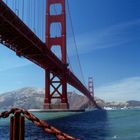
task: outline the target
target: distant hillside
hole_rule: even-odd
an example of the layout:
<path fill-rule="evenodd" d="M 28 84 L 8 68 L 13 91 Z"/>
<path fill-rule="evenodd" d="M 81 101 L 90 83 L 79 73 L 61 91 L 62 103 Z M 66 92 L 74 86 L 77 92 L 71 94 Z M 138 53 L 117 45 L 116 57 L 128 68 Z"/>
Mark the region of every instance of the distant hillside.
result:
<path fill-rule="evenodd" d="M 21 89 L 5 93 L 1 95 L 0 96 L 0 109 L 8 109 L 14 107 L 26 108 L 27 109 L 34 108 L 38 109 L 43 107 L 42 106 L 44 95 L 44 90 L 41 90 L 33 88 L 23 88 Z"/>
<path fill-rule="evenodd" d="M 6 110 L 13 107 L 16 107 L 28 109 L 41 109 L 43 108 L 44 96 L 44 90 L 42 89 L 40 89 L 28 87 L 26 88 L 24 88 L 9 92 L 1 94 L 0 97 L 0 109 L 2 109 Z M 87 97 L 74 93 L 70 92 L 68 94 L 68 98 L 70 106 L 70 109 L 83 109 L 93 107 L 87 98 Z M 136 101 L 120 102 L 106 102 L 98 98 L 95 98 L 96 101 L 99 106 L 104 107 L 113 107 L 117 108 L 130 107 L 135 107 L 140 106 L 140 101 Z M 58 101 L 56 100 L 52 102 L 54 103 L 58 103 Z"/>
<path fill-rule="evenodd" d="M 131 106 L 135 107 L 140 106 L 140 101 L 130 100 L 132 101 L 128 101 L 126 102 L 130 105 L 128 106 Z"/>
<path fill-rule="evenodd" d="M 14 107 L 16 107 L 28 109 L 39 109 L 43 108 L 44 96 L 44 90 L 35 88 L 27 87 L 28 88 L 24 88 L 9 92 L 1 94 L 0 97 L 0 109 L 8 109 Z M 76 94 L 71 92 L 72 93 L 68 93 L 68 98 L 71 110 L 72 109 L 82 109 L 88 107 L 90 103 L 89 103 L 88 99 L 84 96 Z M 103 101 L 98 99 L 99 100 L 97 101 L 102 103 Z M 57 101 L 54 101 L 54 103 L 57 103 Z"/>

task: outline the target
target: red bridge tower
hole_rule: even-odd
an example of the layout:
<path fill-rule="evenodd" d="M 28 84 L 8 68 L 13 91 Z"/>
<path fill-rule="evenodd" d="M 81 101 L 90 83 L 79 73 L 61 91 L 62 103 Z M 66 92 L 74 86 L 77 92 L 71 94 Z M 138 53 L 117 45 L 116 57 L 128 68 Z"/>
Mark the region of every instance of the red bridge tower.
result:
<path fill-rule="evenodd" d="M 68 105 L 67 92 L 67 78 L 65 73 L 66 73 L 67 68 L 66 43 L 66 19 L 65 4 L 65 0 L 46 0 L 46 45 L 51 51 L 52 47 L 58 47 L 58 45 L 61 49 L 61 60 L 64 65 L 65 66 L 64 71 L 61 75 L 57 76 L 53 73 L 48 69 L 45 70 L 45 93 L 44 108 L 47 109 L 66 109 L 70 106 Z M 54 35 L 52 36 L 51 30 L 53 30 L 53 24 L 59 24 L 61 29 L 61 34 L 60 36 Z M 61 8 L 61 13 L 59 14 L 55 13 L 55 14 L 50 10 L 52 10 L 51 7 L 55 5 L 59 5 Z M 56 105 L 57 104 L 53 104 L 52 99 L 60 99 L 60 102 Z M 55 70 L 55 67 L 54 68 Z"/>

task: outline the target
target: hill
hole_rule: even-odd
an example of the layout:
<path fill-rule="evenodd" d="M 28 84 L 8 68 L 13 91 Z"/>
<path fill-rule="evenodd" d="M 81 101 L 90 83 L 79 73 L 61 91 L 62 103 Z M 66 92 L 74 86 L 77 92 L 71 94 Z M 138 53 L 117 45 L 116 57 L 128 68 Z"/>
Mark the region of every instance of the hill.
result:
<path fill-rule="evenodd" d="M 43 108 L 44 96 L 44 90 L 42 89 L 33 88 L 29 87 L 25 87 L 27 88 L 24 88 L 9 92 L 1 94 L 0 97 L 0 109 L 4 109 L 5 110 L 9 109 L 13 107 L 16 107 L 28 109 L 41 109 Z M 70 109 L 83 109 L 93 107 L 87 98 L 87 97 L 71 92 L 68 93 L 68 98 L 70 106 Z M 118 102 L 106 102 L 96 97 L 95 99 L 98 105 L 102 107 L 122 108 L 125 107 L 135 107 L 140 106 L 140 101 L 136 101 Z M 55 104 L 59 101 L 55 100 L 52 102 Z"/>
<path fill-rule="evenodd" d="M 14 107 L 16 107 L 28 109 L 41 109 L 43 108 L 44 94 L 44 90 L 42 89 L 33 88 L 29 87 L 25 87 L 27 88 L 24 88 L 16 90 L 10 92 L 4 93 L 0 95 L 0 109 L 8 109 Z M 76 94 L 77 93 L 69 92 L 68 94 L 68 98 L 70 106 L 70 109 L 82 109 L 88 107 L 90 103 L 89 103 L 88 99 L 84 96 Z M 97 99 L 98 101 L 98 103 L 102 103 L 103 101 L 99 99 Z M 57 103 L 56 99 L 55 101 L 54 99 L 53 103 Z"/>

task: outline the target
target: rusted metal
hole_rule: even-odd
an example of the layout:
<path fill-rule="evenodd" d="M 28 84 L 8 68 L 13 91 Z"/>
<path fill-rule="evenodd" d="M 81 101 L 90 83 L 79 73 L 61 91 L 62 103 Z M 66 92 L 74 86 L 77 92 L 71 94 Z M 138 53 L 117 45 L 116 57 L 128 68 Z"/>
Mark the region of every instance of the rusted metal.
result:
<path fill-rule="evenodd" d="M 13 114 L 15 115 L 10 118 L 10 140 L 24 140 L 24 135 L 25 131 L 24 133 L 25 129 L 24 131 L 25 127 L 24 120 L 24 115 L 23 117 L 19 111 L 18 111 Z"/>
<path fill-rule="evenodd" d="M 13 140 L 19 140 L 19 136 L 20 122 L 19 123 L 20 114 L 17 112 L 15 112 L 14 116 L 13 129 Z"/>
<path fill-rule="evenodd" d="M 24 116 L 20 116 L 19 120 L 20 118 L 19 123 L 20 121 L 20 128 L 19 133 L 20 131 L 19 135 L 19 139 L 21 140 L 24 140 L 25 136 L 24 137 L 25 133 L 25 117 Z"/>
<path fill-rule="evenodd" d="M 10 119 L 10 140 L 13 140 L 13 134 L 14 128 L 13 125 L 14 119 L 13 115 Z"/>
<path fill-rule="evenodd" d="M 37 126 L 43 129 L 44 131 L 45 132 L 49 134 L 53 135 L 59 140 L 80 140 L 78 139 L 77 139 L 65 133 L 64 133 L 56 128 L 52 126 L 51 126 L 45 121 L 43 121 L 39 119 L 35 116 L 29 112 L 23 109 L 14 108 L 9 111 L 7 111 L 0 113 L 0 118 L 6 118 L 10 116 L 12 114 L 14 114 L 14 117 L 11 117 L 10 132 L 11 132 L 10 136 L 10 140 L 24 140 L 24 121 L 23 117 L 24 117 L 32 122 Z M 23 128 L 20 128 L 21 127 Z M 14 130 L 11 130 L 12 129 Z"/>

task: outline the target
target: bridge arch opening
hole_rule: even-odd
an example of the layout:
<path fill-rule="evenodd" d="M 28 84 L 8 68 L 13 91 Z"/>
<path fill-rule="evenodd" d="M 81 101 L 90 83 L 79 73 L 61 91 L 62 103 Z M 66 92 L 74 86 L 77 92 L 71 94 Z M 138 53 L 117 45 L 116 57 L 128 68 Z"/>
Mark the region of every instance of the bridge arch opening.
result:
<path fill-rule="evenodd" d="M 61 61 L 62 59 L 61 46 L 57 45 L 54 46 L 54 44 L 51 48 L 51 50 Z"/>
<path fill-rule="evenodd" d="M 62 26 L 60 22 L 55 22 L 57 23 L 51 23 L 50 32 L 50 37 L 52 38 L 61 37 L 62 35 Z"/>
<path fill-rule="evenodd" d="M 50 15 L 61 15 L 62 13 L 62 4 L 58 3 L 59 4 L 51 4 L 50 7 Z"/>

